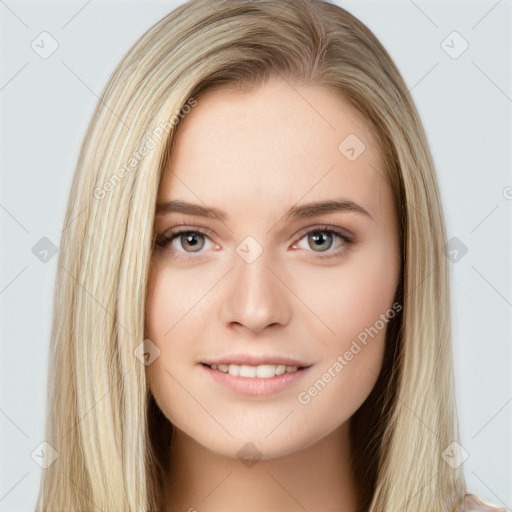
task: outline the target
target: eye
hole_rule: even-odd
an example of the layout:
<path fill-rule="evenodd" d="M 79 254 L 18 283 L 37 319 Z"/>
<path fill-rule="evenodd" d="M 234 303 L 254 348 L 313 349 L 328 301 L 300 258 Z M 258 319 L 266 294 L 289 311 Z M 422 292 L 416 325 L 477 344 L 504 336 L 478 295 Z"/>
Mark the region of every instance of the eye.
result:
<path fill-rule="evenodd" d="M 309 252 L 319 253 L 321 258 L 335 257 L 340 255 L 345 246 L 354 243 L 354 239 L 348 234 L 338 229 L 331 227 L 319 227 L 308 231 L 301 238 L 293 247 L 307 250 L 311 249 Z M 329 251 L 333 246 L 335 246 L 335 250 Z M 305 240 L 305 246 L 300 243 Z M 324 255 L 320 253 L 329 253 Z"/>
<path fill-rule="evenodd" d="M 195 253 L 200 253 L 205 246 L 207 247 L 207 240 L 211 245 L 213 243 L 209 236 L 204 232 L 196 228 L 176 231 L 171 232 L 169 235 L 163 236 L 155 241 L 155 245 L 159 247 L 164 248 L 171 245 L 178 258 L 183 257 L 195 257 Z"/>
<path fill-rule="evenodd" d="M 315 253 L 321 258 L 339 257 L 348 244 L 352 244 L 356 241 L 351 235 L 337 228 L 331 227 L 316 227 L 305 232 L 297 243 L 291 247 L 295 248 L 303 249 L 309 252 Z M 193 229 L 185 229 L 173 231 L 169 234 L 156 239 L 155 245 L 163 249 L 172 245 L 172 251 L 177 258 L 184 258 L 191 259 L 198 258 L 210 248 L 219 246 L 213 243 L 211 238 L 207 232 L 197 228 Z M 305 246 L 300 244 L 305 240 Z M 329 250 L 334 246 L 334 250 Z"/>

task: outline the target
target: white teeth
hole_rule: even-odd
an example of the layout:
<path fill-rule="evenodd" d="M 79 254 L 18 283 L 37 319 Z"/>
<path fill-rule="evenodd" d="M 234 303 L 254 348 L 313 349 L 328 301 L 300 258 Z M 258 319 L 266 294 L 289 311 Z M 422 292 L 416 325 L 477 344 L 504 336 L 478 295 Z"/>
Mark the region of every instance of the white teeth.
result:
<path fill-rule="evenodd" d="M 249 378 L 269 378 L 289 372 L 294 372 L 298 370 L 298 366 L 275 365 L 271 364 L 267 365 L 249 366 L 251 365 L 221 364 L 218 365 L 212 364 L 210 368 L 218 370 L 224 373 L 228 373 L 233 376 L 237 376 Z"/>
<path fill-rule="evenodd" d="M 239 376 L 246 377 L 251 377 L 253 378 L 257 376 L 257 367 L 245 365 L 241 365 L 239 369 Z"/>
<path fill-rule="evenodd" d="M 255 373 L 258 378 L 270 378 L 276 375 L 276 366 L 274 365 L 260 365 L 255 368 Z"/>
<path fill-rule="evenodd" d="M 233 376 L 239 376 L 240 372 L 240 367 L 239 365 L 231 364 L 228 369 L 228 373 Z"/>
<path fill-rule="evenodd" d="M 277 366 L 276 367 L 276 375 L 280 375 L 286 372 L 286 366 L 284 365 L 279 365 Z"/>

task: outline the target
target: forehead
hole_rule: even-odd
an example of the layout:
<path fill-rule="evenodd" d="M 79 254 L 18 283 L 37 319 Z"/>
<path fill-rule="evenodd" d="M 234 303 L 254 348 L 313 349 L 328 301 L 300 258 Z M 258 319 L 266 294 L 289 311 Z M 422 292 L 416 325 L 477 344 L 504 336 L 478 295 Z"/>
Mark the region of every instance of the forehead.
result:
<path fill-rule="evenodd" d="M 216 90 L 199 98 L 197 106 L 180 122 L 168 167 L 164 171 L 159 191 L 159 203 L 177 198 L 214 207 L 218 206 L 234 215 L 249 211 L 261 214 L 278 215 L 283 207 L 293 205 L 300 201 L 307 202 L 342 197 L 362 203 L 375 215 L 382 206 L 389 207 L 389 191 L 384 191 L 388 204 L 381 205 L 381 198 L 385 184 L 377 140 L 366 120 L 342 95 L 319 85 L 293 86 L 281 81 L 271 81 L 252 91 L 243 93 L 234 89 Z"/>

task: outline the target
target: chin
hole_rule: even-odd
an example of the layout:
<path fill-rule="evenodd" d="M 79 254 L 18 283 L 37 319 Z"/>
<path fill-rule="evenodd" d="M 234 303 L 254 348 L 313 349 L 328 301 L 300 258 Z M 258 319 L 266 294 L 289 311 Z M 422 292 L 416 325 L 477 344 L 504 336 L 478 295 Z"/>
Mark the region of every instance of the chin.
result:
<path fill-rule="evenodd" d="M 300 438 L 290 436 L 289 428 L 278 432 L 279 427 L 267 437 L 268 431 L 264 435 L 259 431 L 252 432 L 248 430 L 246 435 L 237 435 L 232 438 L 227 435 L 223 436 L 212 436 L 205 433 L 199 433 L 193 437 L 194 441 L 203 447 L 217 455 L 242 461 L 247 460 L 268 460 L 277 459 L 290 456 L 310 446 L 328 434 L 326 433 L 310 433 L 302 432 Z"/>

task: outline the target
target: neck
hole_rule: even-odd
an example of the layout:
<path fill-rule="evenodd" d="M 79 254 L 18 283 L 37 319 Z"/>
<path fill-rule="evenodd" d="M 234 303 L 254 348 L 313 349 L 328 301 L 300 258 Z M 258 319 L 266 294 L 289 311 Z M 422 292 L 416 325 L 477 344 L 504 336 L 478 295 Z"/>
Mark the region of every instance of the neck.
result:
<path fill-rule="evenodd" d="M 247 512 L 302 512 L 306 510 L 321 510 L 327 512 L 356 512 L 358 508 L 358 492 L 350 461 L 349 423 L 347 422 L 329 435 L 310 446 L 280 458 L 256 461 L 252 463 L 212 452 L 176 428 L 167 471 L 167 485 L 165 491 L 165 512 L 211 512 L 216 511 L 231 512 L 243 510 Z"/>

